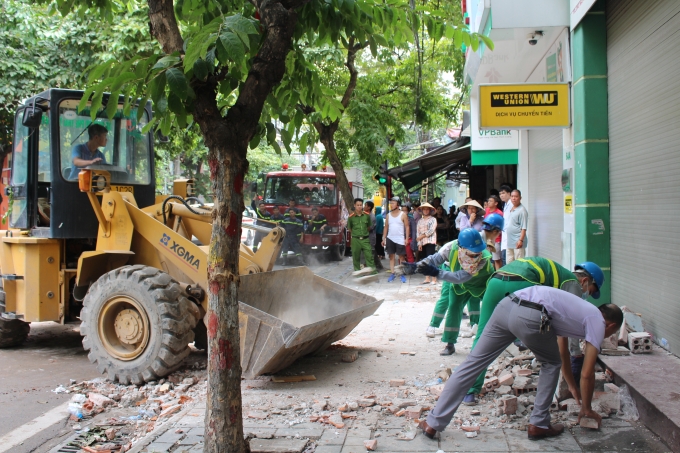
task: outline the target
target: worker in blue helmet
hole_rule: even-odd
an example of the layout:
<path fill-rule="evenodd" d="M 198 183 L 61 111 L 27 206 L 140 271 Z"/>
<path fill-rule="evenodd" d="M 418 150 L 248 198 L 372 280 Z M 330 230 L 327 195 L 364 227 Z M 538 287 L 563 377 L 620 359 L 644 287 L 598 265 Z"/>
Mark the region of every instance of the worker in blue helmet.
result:
<path fill-rule="evenodd" d="M 479 232 L 471 227 L 460 232 L 459 238 L 446 244 L 436 253 L 424 259 L 415 265 L 402 264 L 402 269 L 410 269 L 427 276 L 437 277 L 443 281 L 440 298 L 436 305 L 430 325 L 425 333 L 433 338 L 435 328 L 440 326 L 442 320 L 446 317 L 442 341 L 447 344 L 440 355 L 450 355 L 454 353 L 463 313 L 463 308 L 467 303 L 473 324 L 472 316 L 475 312 L 478 320 L 481 299 L 484 293 L 487 281 L 494 271 L 491 254 L 486 248 L 486 244 Z M 441 266 L 448 262 L 449 267 Z"/>
<path fill-rule="evenodd" d="M 487 248 L 492 254 L 493 263 L 496 270 L 498 270 L 502 265 L 502 258 L 500 244 L 500 236 L 504 227 L 504 220 L 502 215 L 494 213 L 488 215 L 483 219 L 482 232 L 483 238 L 487 244 Z"/>

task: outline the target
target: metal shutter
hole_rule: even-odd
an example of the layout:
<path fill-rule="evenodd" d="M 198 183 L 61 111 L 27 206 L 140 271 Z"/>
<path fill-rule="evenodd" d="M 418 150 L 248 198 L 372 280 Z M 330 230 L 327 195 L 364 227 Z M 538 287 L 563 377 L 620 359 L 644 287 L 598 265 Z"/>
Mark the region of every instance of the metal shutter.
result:
<path fill-rule="evenodd" d="M 542 130 L 533 130 L 528 133 L 529 157 L 528 181 L 529 187 L 529 204 L 526 206 L 529 212 L 528 245 L 528 253 L 561 262 L 562 258 L 562 242 L 561 235 L 564 223 L 562 206 L 563 202 L 563 195 L 561 183 L 562 163 L 562 129 L 544 129 Z"/>
<path fill-rule="evenodd" d="M 676 355 L 680 349 L 680 280 L 677 276 L 677 268 L 680 258 L 680 129 L 680 2 L 662 1 L 616 1 L 607 1 L 607 47 L 609 128 L 612 301 L 642 314 L 646 327 L 657 339 L 666 338 Z"/>

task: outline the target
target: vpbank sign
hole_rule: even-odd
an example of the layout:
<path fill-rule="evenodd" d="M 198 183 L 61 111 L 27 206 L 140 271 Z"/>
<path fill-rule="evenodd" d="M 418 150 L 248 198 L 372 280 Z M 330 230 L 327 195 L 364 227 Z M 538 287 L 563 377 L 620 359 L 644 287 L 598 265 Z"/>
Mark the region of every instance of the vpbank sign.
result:
<path fill-rule="evenodd" d="M 515 129 L 504 128 L 494 129 L 481 129 L 479 126 L 479 103 L 477 98 L 472 95 L 470 104 L 471 106 L 471 147 L 472 151 L 518 150 L 519 146 L 519 131 Z"/>
<path fill-rule="evenodd" d="M 570 126 L 570 100 L 568 83 L 544 83 L 542 84 L 485 84 L 479 86 L 479 128 L 483 130 L 528 129 L 547 127 L 565 128 Z"/>

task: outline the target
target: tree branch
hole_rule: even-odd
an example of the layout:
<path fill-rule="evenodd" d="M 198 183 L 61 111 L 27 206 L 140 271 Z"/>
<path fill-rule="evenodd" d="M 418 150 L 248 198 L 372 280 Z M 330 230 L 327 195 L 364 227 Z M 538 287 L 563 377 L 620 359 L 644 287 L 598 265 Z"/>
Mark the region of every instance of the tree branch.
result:
<path fill-rule="evenodd" d="M 171 0 L 148 0 L 149 10 L 149 22 L 151 35 L 156 38 L 161 45 L 164 53 L 169 54 L 176 52 L 183 53 L 183 39 L 180 32 L 173 9 L 175 3 Z"/>
<path fill-rule="evenodd" d="M 355 62 L 358 51 L 366 47 L 367 43 L 361 43 L 355 44 L 355 39 L 353 35 L 349 40 L 347 59 L 345 65 L 348 69 L 350 74 L 350 79 L 342 99 L 341 103 L 346 110 L 350 102 L 352 94 L 355 89 L 357 84 L 358 72 L 355 66 Z"/>

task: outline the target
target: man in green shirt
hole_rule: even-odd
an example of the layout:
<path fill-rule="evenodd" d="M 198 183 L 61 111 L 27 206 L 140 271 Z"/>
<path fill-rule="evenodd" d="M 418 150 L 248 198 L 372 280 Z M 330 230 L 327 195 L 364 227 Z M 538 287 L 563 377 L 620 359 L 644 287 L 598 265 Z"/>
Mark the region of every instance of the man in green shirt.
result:
<path fill-rule="evenodd" d="M 371 226 L 371 221 L 370 216 L 363 211 L 363 199 L 357 197 L 354 201 L 354 211 L 349 217 L 347 223 L 347 227 L 351 234 L 351 247 L 355 276 L 358 276 L 357 271 L 360 271 L 360 262 L 361 254 L 363 251 L 367 267 L 361 270 L 361 275 L 366 274 L 376 274 L 374 261 L 370 243 L 369 234 Z"/>

